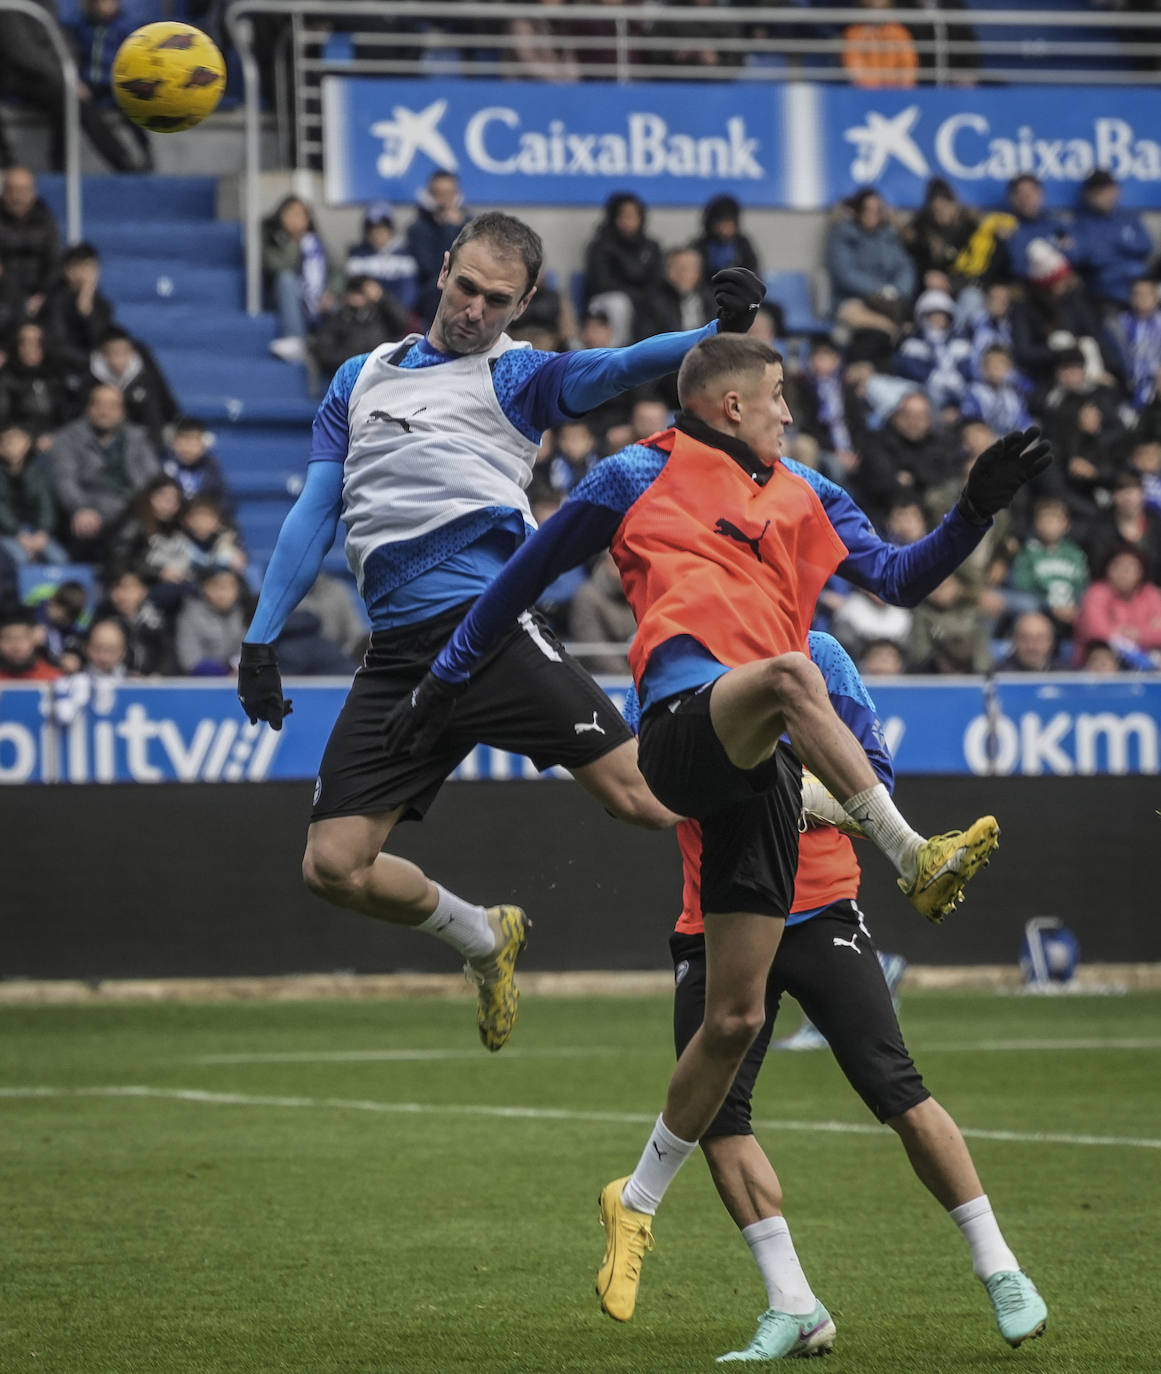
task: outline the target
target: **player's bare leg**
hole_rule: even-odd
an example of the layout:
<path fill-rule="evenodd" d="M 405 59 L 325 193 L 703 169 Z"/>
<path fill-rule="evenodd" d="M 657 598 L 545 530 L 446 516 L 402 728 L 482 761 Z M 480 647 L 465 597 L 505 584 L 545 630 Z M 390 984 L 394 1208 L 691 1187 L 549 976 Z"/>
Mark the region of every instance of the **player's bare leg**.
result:
<path fill-rule="evenodd" d="M 661 804 L 653 795 L 637 766 L 637 740 L 628 740 L 592 763 L 572 770 L 572 775 L 590 795 L 619 820 L 648 829 L 666 829 L 675 826 L 681 818 Z"/>
<path fill-rule="evenodd" d="M 515 965 L 524 947 L 530 923 L 522 910 L 509 904 L 486 908 L 462 899 L 428 878 L 415 863 L 380 851 L 403 812 L 401 806 L 385 813 L 319 820 L 310 825 L 302 872 L 308 888 L 329 902 L 389 923 L 420 929 L 450 945 L 465 958 L 465 972 L 477 985 L 477 1025 L 483 1043 L 492 1051 L 502 1048 L 518 1017 L 518 992 L 515 982 Z"/>
<path fill-rule="evenodd" d="M 993 817 L 980 818 L 968 830 L 926 839 L 910 827 L 875 774 L 860 745 L 832 708 L 821 673 L 803 653 L 789 653 L 731 670 L 715 682 L 710 701 L 710 718 L 729 759 L 740 769 L 754 768 L 772 755 L 782 734 L 787 734 L 802 764 L 815 774 L 896 868 L 900 887 L 924 917 L 937 922 L 953 909 L 967 881 L 985 865 L 998 842 L 998 827 Z"/>

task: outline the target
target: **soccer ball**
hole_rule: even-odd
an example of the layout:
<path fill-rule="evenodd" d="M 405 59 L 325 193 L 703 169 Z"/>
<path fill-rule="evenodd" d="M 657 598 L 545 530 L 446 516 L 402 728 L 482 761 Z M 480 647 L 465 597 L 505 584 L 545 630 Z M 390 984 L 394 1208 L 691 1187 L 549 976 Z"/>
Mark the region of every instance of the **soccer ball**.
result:
<path fill-rule="evenodd" d="M 215 44 L 204 32 L 191 25 L 174 21 L 163 21 L 142 26 L 124 40 L 112 65 L 112 88 L 117 105 L 130 120 L 148 130 L 161 133 L 185 130 L 200 123 L 214 111 L 223 94 L 226 77 L 224 58 Z"/>

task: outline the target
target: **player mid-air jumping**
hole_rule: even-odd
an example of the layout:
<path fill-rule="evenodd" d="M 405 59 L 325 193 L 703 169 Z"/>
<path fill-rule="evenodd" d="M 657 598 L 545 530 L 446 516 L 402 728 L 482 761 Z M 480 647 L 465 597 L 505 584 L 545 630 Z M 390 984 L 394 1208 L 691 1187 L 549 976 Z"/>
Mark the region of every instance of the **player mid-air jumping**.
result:
<path fill-rule="evenodd" d="M 384 750 L 383 721 L 390 708 L 412 691 L 469 607 L 525 539 L 533 524 L 525 492 L 542 434 L 620 393 L 674 371 L 690 347 L 719 330 L 746 331 L 766 290 L 757 276 L 740 268 L 720 272 L 712 281 L 718 318 L 701 330 L 658 336 L 627 348 L 549 354 L 516 342 L 504 332 L 529 304 L 542 263 L 542 242 L 528 226 L 506 214 L 487 213 L 468 222 L 446 256 L 438 284 L 442 293 L 431 329 L 351 359 L 340 368 L 318 410 L 304 488 L 280 531 L 241 656 L 237 692 L 248 717 L 280 729 L 291 704 L 284 700 L 274 644 L 287 618 L 316 579 L 341 517 L 346 529 L 346 550 L 373 627 L 370 646 L 326 747 L 319 772 L 303 868 L 307 885 L 334 904 L 433 934 L 460 952 L 478 985 L 477 1023 L 485 1045 L 497 1051 L 507 1039 L 518 1013 L 513 968 L 526 939 L 527 919 L 517 906 L 479 907 L 435 884 L 414 864 L 380 852 L 400 818 L 422 818 L 449 773 L 478 742 L 528 755 L 541 768 L 562 764 L 607 809 L 625 821 L 662 828 L 677 818 L 650 794 L 636 766 L 636 744 L 611 702 L 536 615 L 525 615 L 490 655 L 461 706 L 455 727 L 424 757 Z"/>

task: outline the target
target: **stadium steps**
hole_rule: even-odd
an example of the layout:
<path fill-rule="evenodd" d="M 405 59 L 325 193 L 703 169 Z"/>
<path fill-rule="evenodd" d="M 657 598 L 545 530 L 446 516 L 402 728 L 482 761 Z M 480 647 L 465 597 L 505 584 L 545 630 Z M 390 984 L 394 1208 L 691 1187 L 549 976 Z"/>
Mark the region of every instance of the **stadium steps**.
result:
<path fill-rule="evenodd" d="M 210 176 L 167 176 L 151 174 L 128 175 L 89 175 L 82 179 L 82 205 L 85 222 L 119 220 L 128 226 L 144 220 L 195 220 L 216 223 L 217 179 Z M 40 193 L 63 225 L 65 208 L 64 174 L 46 173 L 37 177 Z"/>
<path fill-rule="evenodd" d="M 107 266 L 126 260 L 159 260 L 163 266 L 177 259 L 208 267 L 239 267 L 243 262 L 243 243 L 240 225 L 228 222 L 179 219 L 146 220 L 129 224 L 114 219 L 101 219 L 86 214 L 84 220 L 85 238 L 97 247 Z"/>

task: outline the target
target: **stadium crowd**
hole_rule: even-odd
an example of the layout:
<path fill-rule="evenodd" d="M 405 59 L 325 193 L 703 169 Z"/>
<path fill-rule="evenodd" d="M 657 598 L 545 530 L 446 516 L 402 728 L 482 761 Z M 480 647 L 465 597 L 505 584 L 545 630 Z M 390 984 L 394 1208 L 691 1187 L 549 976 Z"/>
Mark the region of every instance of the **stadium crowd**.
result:
<path fill-rule="evenodd" d="M 1001 211 L 964 206 L 945 182 L 932 180 L 918 212 L 896 213 L 868 188 L 833 209 L 824 254 L 831 310 L 814 332 L 787 337 L 778 303 L 770 299 L 753 328 L 785 351 L 793 426 L 789 455 L 845 486 L 889 539 L 902 544 L 922 537 L 953 503 L 972 461 L 1000 432 L 1038 422 L 1054 443 L 1059 461 L 996 527 L 968 564 L 911 613 L 832 579 L 818 617 L 869 673 L 1142 669 L 1161 665 L 1161 324 L 1155 244 L 1140 217 L 1120 207 L 1117 183 L 1098 170 L 1083 184 L 1074 214 L 1047 211 L 1035 177 L 1016 178 Z M 238 532 L 229 482 L 206 426 L 185 414 L 147 346 L 116 325 L 116 306 L 102 292 L 100 254 L 85 242 L 62 251 L 59 231 L 28 170 L 14 165 L 3 175 L 0 216 L 0 678 L 233 673 L 260 568 L 252 568 Z M 443 254 L 470 215 L 453 174 L 434 172 L 405 231 L 386 201 L 366 206 L 360 239 L 341 253 L 324 244 L 305 201 L 287 196 L 266 220 L 263 251 L 270 302 L 282 321 L 277 354 L 307 361 L 321 389 L 342 360 L 430 321 Z M 709 319 L 708 276 L 725 266 L 765 267 L 733 197 L 717 195 L 690 221 L 688 238 L 665 247 L 649 233 L 648 206 L 628 191 L 610 198 L 585 253 L 583 286 L 575 293 L 550 269 L 516 331 L 537 348 L 611 347 Z M 601 458 L 668 425 L 676 401 L 672 377 L 544 434 L 529 495 L 541 522 Z M 600 671 L 621 672 L 633 621 L 608 559 L 549 588 L 542 608 L 569 639 L 606 645 L 591 660 Z M 278 645 L 286 673 L 350 673 L 362 647 L 363 627 L 348 584 L 325 575 Z"/>

